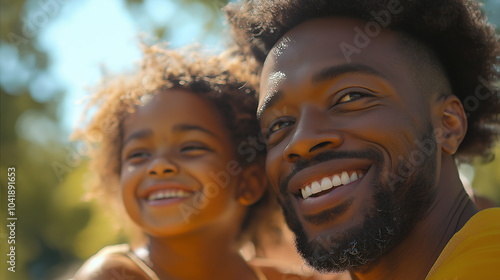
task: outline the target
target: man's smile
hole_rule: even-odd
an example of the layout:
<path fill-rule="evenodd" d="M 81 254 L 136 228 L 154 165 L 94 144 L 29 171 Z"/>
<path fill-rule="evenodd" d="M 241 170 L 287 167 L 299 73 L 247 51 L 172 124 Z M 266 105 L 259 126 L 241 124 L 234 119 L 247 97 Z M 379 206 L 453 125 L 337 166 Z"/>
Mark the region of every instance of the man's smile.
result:
<path fill-rule="evenodd" d="M 310 197 L 317 197 L 322 195 L 326 193 L 333 188 L 348 184 L 352 182 L 356 181 L 364 176 L 363 171 L 343 171 L 342 173 L 336 174 L 332 176 L 330 175 L 326 176 L 321 179 L 308 184 L 300 189 L 301 193 L 303 199 L 307 199 Z"/>
<path fill-rule="evenodd" d="M 301 170 L 290 177 L 286 192 L 294 198 L 293 203 L 303 215 L 311 215 L 328 209 L 334 207 L 351 198 L 353 192 L 355 192 L 362 178 L 366 175 L 373 163 L 370 159 L 341 159 L 339 160 L 330 160 L 321 162 L 308 167 Z"/>

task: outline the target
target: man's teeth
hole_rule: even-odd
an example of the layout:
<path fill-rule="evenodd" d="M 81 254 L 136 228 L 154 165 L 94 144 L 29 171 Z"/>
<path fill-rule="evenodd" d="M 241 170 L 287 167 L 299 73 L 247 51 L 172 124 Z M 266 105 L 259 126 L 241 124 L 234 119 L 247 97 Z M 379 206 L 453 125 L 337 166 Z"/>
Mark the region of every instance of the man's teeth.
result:
<path fill-rule="evenodd" d="M 332 175 L 334 176 L 325 177 L 320 180 L 313 182 L 309 185 L 307 185 L 301 189 L 301 193 L 303 198 L 305 199 L 309 197 L 314 194 L 330 189 L 333 187 L 337 187 L 341 185 L 345 185 L 355 181 L 363 177 L 363 172 L 354 172 L 349 176 L 348 171 L 341 172 L 343 173 Z"/>
<path fill-rule="evenodd" d="M 154 192 L 149 195 L 147 199 L 150 201 L 164 199 L 171 198 L 186 197 L 192 194 L 193 193 L 182 190 L 175 190 L 169 189 L 171 190 L 162 190 Z"/>

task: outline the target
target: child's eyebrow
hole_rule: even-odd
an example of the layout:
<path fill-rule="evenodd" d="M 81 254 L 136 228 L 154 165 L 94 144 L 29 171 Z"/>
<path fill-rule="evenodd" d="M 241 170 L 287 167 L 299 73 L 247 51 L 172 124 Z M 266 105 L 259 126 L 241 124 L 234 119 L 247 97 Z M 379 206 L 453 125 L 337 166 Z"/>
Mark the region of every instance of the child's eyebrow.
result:
<path fill-rule="evenodd" d="M 200 131 L 212 136 L 213 137 L 217 139 L 220 137 L 213 132 L 203 127 L 197 125 L 183 124 L 179 124 L 174 127 L 174 131 L 179 132 L 183 132 L 187 131 L 194 130 Z"/>
<path fill-rule="evenodd" d="M 132 134 L 123 142 L 123 146 L 124 146 L 129 142 L 132 140 L 137 139 L 143 139 L 148 137 L 152 135 L 153 133 L 154 132 L 150 129 L 143 129 Z"/>

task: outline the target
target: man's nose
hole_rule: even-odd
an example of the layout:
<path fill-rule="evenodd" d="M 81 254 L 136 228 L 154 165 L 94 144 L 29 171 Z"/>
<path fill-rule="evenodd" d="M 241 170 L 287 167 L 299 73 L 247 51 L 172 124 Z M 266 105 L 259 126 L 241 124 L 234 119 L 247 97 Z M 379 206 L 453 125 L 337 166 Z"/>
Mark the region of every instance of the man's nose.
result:
<path fill-rule="evenodd" d="M 323 112 L 319 109 L 309 107 L 304 109 L 303 109 L 297 121 L 298 122 L 292 136 L 291 140 L 285 148 L 283 156 L 287 162 L 294 163 L 299 159 L 310 159 L 322 152 L 333 149 L 343 144 L 343 137 L 342 133 L 335 129 L 331 119 L 328 117 L 327 112 Z"/>

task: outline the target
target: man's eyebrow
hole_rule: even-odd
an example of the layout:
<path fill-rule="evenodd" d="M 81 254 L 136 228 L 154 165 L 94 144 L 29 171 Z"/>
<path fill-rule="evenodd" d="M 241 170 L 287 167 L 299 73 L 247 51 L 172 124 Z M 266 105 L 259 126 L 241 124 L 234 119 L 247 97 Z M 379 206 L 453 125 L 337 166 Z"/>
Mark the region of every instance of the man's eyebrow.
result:
<path fill-rule="evenodd" d="M 136 139 L 143 139 L 149 137 L 153 134 L 153 131 L 150 129 L 145 129 L 135 132 L 128 137 L 123 143 L 123 147 L 124 146 L 129 142 Z"/>
<path fill-rule="evenodd" d="M 174 127 L 174 132 L 182 132 L 191 131 L 193 130 L 202 132 L 211 136 L 217 139 L 221 139 L 220 138 L 218 135 L 211 131 L 201 126 L 188 124 L 180 124 L 175 126 Z"/>
<path fill-rule="evenodd" d="M 385 78 L 381 73 L 370 67 L 366 65 L 360 64 L 344 64 L 335 66 L 327 67 L 321 70 L 317 73 L 313 75 L 312 80 L 314 82 L 321 82 L 331 80 L 341 75 L 349 73 L 362 73 L 379 76 Z"/>

